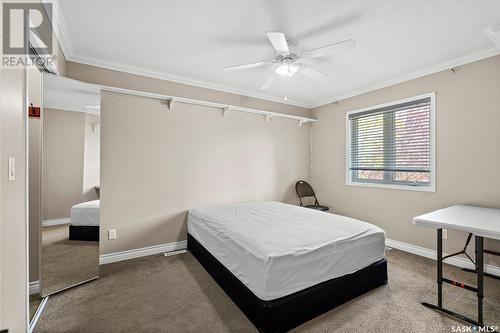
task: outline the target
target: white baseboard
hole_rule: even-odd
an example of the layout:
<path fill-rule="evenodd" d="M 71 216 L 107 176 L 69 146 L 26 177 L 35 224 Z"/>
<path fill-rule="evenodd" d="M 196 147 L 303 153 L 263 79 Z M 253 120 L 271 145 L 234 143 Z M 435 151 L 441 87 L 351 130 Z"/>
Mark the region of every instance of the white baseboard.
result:
<path fill-rule="evenodd" d="M 39 281 L 31 281 L 33 282 L 29 282 L 29 295 L 35 294 L 39 293 Z"/>
<path fill-rule="evenodd" d="M 100 263 L 101 265 L 115 262 L 137 258 L 156 254 L 161 253 L 182 250 L 187 248 L 187 241 L 181 241 L 177 242 L 163 244 L 141 248 L 130 250 L 112 253 L 103 255 L 100 255 Z"/>
<path fill-rule="evenodd" d="M 437 260 L 437 255 L 436 251 L 418 246 L 402 242 L 390 239 L 386 239 L 386 246 L 417 255 L 435 260 Z M 474 269 L 474 266 L 468 259 L 460 257 L 453 257 L 443 261 L 448 264 L 462 268 L 467 268 Z M 490 265 L 485 265 L 485 272 L 499 276 L 500 276 L 500 268 Z M 448 255 L 443 253 L 443 256 Z"/>
<path fill-rule="evenodd" d="M 167 252 L 182 250 L 187 249 L 187 241 L 176 242 L 163 244 L 130 250 L 101 255 L 100 260 L 100 265 L 121 261 L 147 256 Z M 437 259 L 436 251 L 422 247 L 390 239 L 386 239 L 386 246 L 427 258 L 435 260 Z M 467 259 L 460 257 L 454 257 L 445 260 L 445 263 L 462 268 L 474 268 L 473 264 Z M 500 276 L 500 268 L 490 265 L 485 265 L 485 272 Z M 30 284 L 30 293 L 31 291 L 31 282 Z"/>
<path fill-rule="evenodd" d="M 66 217 L 66 218 L 53 219 L 45 220 L 42 221 L 42 227 L 54 226 L 58 225 L 69 224 L 71 221 L 70 217 Z"/>

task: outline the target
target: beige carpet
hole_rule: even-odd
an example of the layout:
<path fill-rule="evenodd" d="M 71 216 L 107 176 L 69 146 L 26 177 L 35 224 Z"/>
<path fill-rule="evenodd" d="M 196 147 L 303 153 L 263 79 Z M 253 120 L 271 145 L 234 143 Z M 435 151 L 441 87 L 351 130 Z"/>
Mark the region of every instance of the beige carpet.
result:
<path fill-rule="evenodd" d="M 47 306 L 34 332 L 256 332 L 255 328 L 218 286 L 190 253 L 168 257 L 158 255 L 101 266 L 101 277 L 97 280 L 50 297 Z M 452 325 L 463 324 L 419 305 L 423 301 L 436 301 L 435 261 L 394 250 L 386 252 L 389 265 L 389 283 L 300 326 L 293 332 L 451 332 Z M 451 286 L 445 286 L 445 304 L 472 316 L 476 310 L 476 298 L 474 294 Z M 500 326 L 500 281 L 486 278 L 485 319 Z M 474 284 L 474 274 L 464 272 L 455 267 L 445 266 L 445 272 L 448 277 Z"/>
<path fill-rule="evenodd" d="M 69 240 L 69 225 L 60 225 L 58 226 L 44 227 L 42 231 L 42 294 L 46 295 L 73 285 L 81 281 L 84 281 L 99 275 L 99 242 L 87 241 Z"/>

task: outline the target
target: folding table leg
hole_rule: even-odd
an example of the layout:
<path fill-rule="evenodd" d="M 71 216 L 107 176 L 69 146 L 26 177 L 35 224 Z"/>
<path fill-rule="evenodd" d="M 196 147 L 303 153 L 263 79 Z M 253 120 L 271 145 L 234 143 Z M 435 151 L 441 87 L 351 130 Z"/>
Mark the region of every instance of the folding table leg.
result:
<path fill-rule="evenodd" d="M 442 288 L 443 282 L 443 264 L 442 233 L 442 229 L 438 227 L 437 232 L 437 273 L 438 295 L 438 304 L 436 305 L 426 302 L 421 302 L 424 306 L 441 312 L 476 326 L 485 326 L 484 322 L 483 313 L 484 283 L 484 248 L 483 237 L 475 236 L 476 249 L 475 247 L 476 255 L 477 289 L 478 305 L 478 317 L 477 321 L 471 318 L 447 309 L 443 307 L 443 292 Z M 497 333 L 499 332 L 493 330 L 487 332 Z"/>
<path fill-rule="evenodd" d="M 442 307 L 442 287 L 443 283 L 442 280 L 443 276 L 442 269 L 443 268 L 442 255 L 442 228 L 438 228 L 437 231 L 437 273 L 438 295 L 438 307 Z"/>
<path fill-rule="evenodd" d="M 478 323 L 482 325 L 484 323 L 483 316 L 483 309 L 484 287 L 484 268 L 483 237 L 475 236 L 476 260 L 477 281 L 477 285 L 478 311 Z"/>

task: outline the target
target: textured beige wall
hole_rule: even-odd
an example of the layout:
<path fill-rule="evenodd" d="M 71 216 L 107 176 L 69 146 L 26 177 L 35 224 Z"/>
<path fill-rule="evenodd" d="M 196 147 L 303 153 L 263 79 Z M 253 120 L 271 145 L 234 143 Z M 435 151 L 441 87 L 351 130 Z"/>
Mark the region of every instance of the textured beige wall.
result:
<path fill-rule="evenodd" d="M 100 119 L 98 115 L 85 114 L 85 128 L 84 151 L 83 180 L 83 201 L 97 200 L 97 194 L 94 187 L 100 184 L 100 125 L 99 127 Z"/>
<path fill-rule="evenodd" d="M 43 159 L 42 212 L 43 220 L 65 218 L 70 216 L 70 207 L 76 204 L 82 202 L 83 194 L 84 139 L 85 135 L 85 113 L 50 109 L 45 108 L 43 118 Z"/>
<path fill-rule="evenodd" d="M 26 177 L 26 127 L 27 119 L 26 104 L 25 71 L 12 69 L 4 70 L 0 69 L 0 199 L 0 328 L 8 328 L 9 332 L 16 333 L 26 332 L 27 316 L 27 268 L 28 264 L 27 241 L 27 234 Z M 8 181 L 7 174 L 8 157 L 14 157 L 16 162 L 16 181 Z"/>
<path fill-rule="evenodd" d="M 379 226 L 386 230 L 389 238 L 435 250 L 435 231 L 410 224 L 413 216 L 454 204 L 470 204 L 500 208 L 500 56 L 491 58 L 459 67 L 454 75 L 448 70 L 341 101 L 336 104 L 321 107 L 313 111 L 319 120 L 312 128 L 313 153 L 312 180 L 321 201 L 333 207 L 336 213 L 361 219 Z M 436 91 L 437 192 L 433 193 L 375 188 L 345 186 L 345 115 L 347 111 L 426 93 Z M 463 246 L 466 234 L 450 230 L 444 249 L 449 252 L 459 249 Z M 486 241 L 486 247 L 500 249 L 500 242 Z M 490 258 L 489 262 L 500 266 L 499 258 Z"/>
<path fill-rule="evenodd" d="M 311 114 L 309 109 L 259 99 L 245 96 L 227 93 L 178 83 L 111 70 L 93 66 L 70 62 L 67 62 L 65 70 L 67 77 L 85 82 L 155 93 L 202 100 L 220 103 L 226 103 L 230 105 L 240 106 L 303 116 L 308 116 Z"/>
<path fill-rule="evenodd" d="M 178 103 L 171 111 L 162 102 L 152 99 L 108 93 L 103 93 L 101 103 L 101 254 L 105 254 L 182 240 L 186 240 L 186 212 L 189 208 L 240 201 L 273 200 L 296 202 L 293 186 L 296 180 L 309 177 L 309 125 L 299 127 L 296 121 L 277 119 L 267 122 L 260 116 L 232 112 L 226 117 L 222 116 L 221 110 Z M 111 228 L 117 228 L 118 240 L 107 241 L 107 231 Z"/>

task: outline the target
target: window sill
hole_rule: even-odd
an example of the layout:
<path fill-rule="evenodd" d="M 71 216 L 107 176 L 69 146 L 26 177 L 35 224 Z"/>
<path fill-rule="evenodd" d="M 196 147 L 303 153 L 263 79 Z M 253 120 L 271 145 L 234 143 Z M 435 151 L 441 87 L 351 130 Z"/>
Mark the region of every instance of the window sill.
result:
<path fill-rule="evenodd" d="M 415 186 L 405 185 L 385 184 L 357 182 L 347 181 L 346 184 L 348 186 L 367 187 L 382 188 L 386 189 L 403 190 L 413 191 L 426 192 L 436 192 L 435 187 L 434 185 L 424 186 Z"/>

